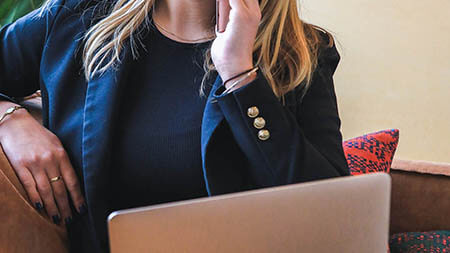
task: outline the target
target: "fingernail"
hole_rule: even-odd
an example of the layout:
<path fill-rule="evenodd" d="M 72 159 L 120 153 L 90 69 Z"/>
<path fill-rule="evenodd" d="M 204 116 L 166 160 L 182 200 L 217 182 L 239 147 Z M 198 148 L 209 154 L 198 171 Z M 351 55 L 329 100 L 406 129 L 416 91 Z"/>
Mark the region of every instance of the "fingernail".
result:
<path fill-rule="evenodd" d="M 73 221 L 72 216 L 68 216 L 70 217 L 65 218 L 65 223 L 66 225 L 70 225 L 72 222 Z"/>
<path fill-rule="evenodd" d="M 52 217 L 54 224 L 57 224 L 57 226 L 60 222 L 60 216 L 59 215 L 56 215 L 52 216 Z"/>
<path fill-rule="evenodd" d="M 40 202 L 36 202 L 35 205 L 36 209 L 40 211 L 42 208 L 43 210 L 43 207 L 41 203 Z"/>
<path fill-rule="evenodd" d="M 87 208 L 85 203 L 84 203 L 79 207 L 79 211 L 80 215 L 84 215 L 87 211 Z"/>

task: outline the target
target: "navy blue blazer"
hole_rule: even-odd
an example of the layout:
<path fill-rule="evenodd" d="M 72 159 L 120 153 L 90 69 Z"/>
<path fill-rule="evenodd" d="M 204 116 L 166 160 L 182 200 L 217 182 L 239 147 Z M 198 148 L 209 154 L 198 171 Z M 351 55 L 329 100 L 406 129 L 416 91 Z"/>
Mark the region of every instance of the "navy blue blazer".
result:
<path fill-rule="evenodd" d="M 112 68 L 102 75 L 98 75 L 88 82 L 84 78 L 81 62 L 82 37 L 92 23 L 98 20 L 94 18 L 105 8 L 95 7 L 96 1 L 84 0 L 55 0 L 52 8 L 40 15 L 37 9 L 14 23 L 2 27 L 0 31 L 0 91 L 2 98 L 17 103 L 17 99 L 31 94 L 40 89 L 42 94 L 43 112 L 43 125 L 57 135 L 67 152 L 81 182 L 88 207 L 88 215 L 77 218 L 69 229 L 72 251 L 77 252 L 96 252 L 107 251 L 106 217 L 110 213 L 108 202 L 110 197 L 109 171 L 110 154 L 109 144 L 113 137 L 111 128 L 120 117 L 116 112 L 120 99 L 133 99 L 121 97 L 121 90 L 128 88 L 124 80 L 134 62 L 128 43 L 122 55 L 122 62 L 116 69 Z M 209 95 L 202 122 L 201 150 L 204 176 L 209 196 L 253 189 L 349 175 L 349 172 L 343 151 L 339 117 L 332 77 L 340 58 L 335 46 L 329 48 L 321 47 L 318 66 L 314 74 L 311 86 L 304 98 L 300 99 L 301 89 L 297 88 L 286 94 L 285 105 L 276 97 L 260 71 L 257 79 L 227 95 L 220 95 L 223 90 L 221 77 L 217 75 Z M 270 138 L 266 140 L 258 139 L 258 132 L 247 112 L 253 105 L 259 109 L 259 113 L 266 121 L 266 128 L 270 133 Z"/>

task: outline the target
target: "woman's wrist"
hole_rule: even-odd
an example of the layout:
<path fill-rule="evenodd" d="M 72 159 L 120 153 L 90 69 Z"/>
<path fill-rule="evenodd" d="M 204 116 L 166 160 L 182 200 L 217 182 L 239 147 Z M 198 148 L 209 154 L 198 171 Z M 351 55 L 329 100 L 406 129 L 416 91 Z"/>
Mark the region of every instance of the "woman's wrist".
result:
<path fill-rule="evenodd" d="M 6 129 L 10 122 L 14 121 L 27 116 L 31 116 L 27 110 L 28 109 L 19 108 L 21 109 L 17 109 L 13 112 L 5 116 L 0 122 L 0 132 L 2 132 Z M 0 101 L 0 117 L 5 114 L 9 107 L 10 108 L 11 108 L 15 106 L 20 106 L 20 105 L 7 101 Z"/>
<path fill-rule="evenodd" d="M 234 59 L 230 59 L 227 63 L 217 64 L 216 67 L 218 72 L 220 76 L 223 81 L 227 80 L 233 77 L 238 74 L 250 69 L 254 68 L 254 65 L 252 61 L 245 60 L 239 59 L 238 60 Z"/>
<path fill-rule="evenodd" d="M 235 82 L 241 79 L 245 75 L 246 75 L 255 68 L 254 64 L 250 61 L 246 61 L 240 60 L 242 61 L 234 61 L 234 64 L 229 63 L 224 66 L 219 67 L 218 70 L 220 76 L 226 89 L 230 88 Z M 254 73 L 252 73 L 243 80 L 233 87 L 228 91 L 232 91 L 245 85 L 249 83 L 255 79 L 257 75 Z"/>

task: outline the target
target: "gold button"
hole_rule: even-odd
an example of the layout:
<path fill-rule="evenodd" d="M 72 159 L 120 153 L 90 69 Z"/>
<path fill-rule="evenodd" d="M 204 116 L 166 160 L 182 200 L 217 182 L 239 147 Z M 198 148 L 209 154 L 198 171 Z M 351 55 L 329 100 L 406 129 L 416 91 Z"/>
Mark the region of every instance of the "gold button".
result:
<path fill-rule="evenodd" d="M 270 135 L 270 132 L 268 130 L 264 129 L 262 131 L 261 129 L 258 133 L 258 138 L 261 140 L 265 140 L 269 139 Z"/>
<path fill-rule="evenodd" d="M 253 124 L 255 128 L 260 129 L 264 128 L 264 127 L 266 123 L 265 119 L 262 117 L 257 117 L 256 119 L 255 117 Z"/>
<path fill-rule="evenodd" d="M 250 118 L 254 118 L 258 116 L 259 114 L 259 109 L 255 106 L 253 106 L 249 108 L 248 109 L 247 113 Z"/>

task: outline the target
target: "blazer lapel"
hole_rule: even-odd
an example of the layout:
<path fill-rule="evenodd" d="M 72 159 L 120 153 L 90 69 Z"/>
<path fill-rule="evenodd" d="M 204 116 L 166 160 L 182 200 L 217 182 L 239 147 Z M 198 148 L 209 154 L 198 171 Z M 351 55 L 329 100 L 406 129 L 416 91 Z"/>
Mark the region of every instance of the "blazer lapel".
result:
<path fill-rule="evenodd" d="M 120 94 L 126 83 L 125 78 L 132 63 L 132 54 L 128 43 L 124 45 L 122 61 L 118 69 L 112 68 L 100 76 L 97 75 L 88 82 L 83 115 L 82 154 L 83 173 L 85 185 L 85 193 L 91 221 L 94 226 L 96 235 L 105 235 L 106 231 L 106 226 L 105 222 L 109 211 L 109 207 L 108 202 L 110 198 L 109 193 L 110 188 L 109 183 L 111 154 L 110 150 L 111 138 L 111 130 L 118 115 L 115 114 L 119 102 Z M 102 240 L 107 239 L 96 236 L 98 240 Z"/>
<path fill-rule="evenodd" d="M 206 166 L 207 157 L 208 145 L 215 131 L 221 122 L 224 118 L 223 114 L 219 107 L 219 106 L 212 96 L 217 89 L 221 86 L 222 82 L 220 75 L 218 75 L 213 85 L 209 94 L 203 115 L 201 133 L 201 151 L 202 157 L 203 173 L 208 195 L 211 196 L 211 193 L 206 175 L 207 171 Z"/>

